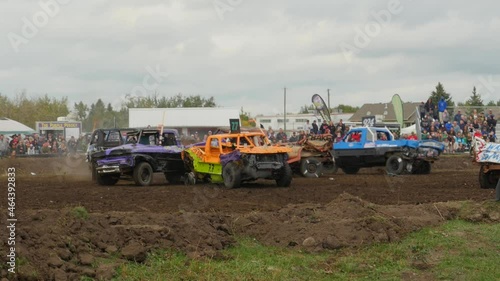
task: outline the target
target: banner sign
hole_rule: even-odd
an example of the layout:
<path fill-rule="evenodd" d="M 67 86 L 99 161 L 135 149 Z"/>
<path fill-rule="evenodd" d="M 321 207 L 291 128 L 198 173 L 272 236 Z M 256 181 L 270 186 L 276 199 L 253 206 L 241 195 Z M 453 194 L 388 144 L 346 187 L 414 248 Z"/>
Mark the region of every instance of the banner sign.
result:
<path fill-rule="evenodd" d="M 364 116 L 366 117 L 362 117 L 362 125 L 365 127 L 374 127 L 376 123 L 376 117 L 374 116 Z"/>
<path fill-rule="evenodd" d="M 36 122 L 37 124 L 36 126 L 38 130 L 63 130 L 66 128 L 81 128 L 81 122 Z"/>
<path fill-rule="evenodd" d="M 476 146 L 478 153 L 477 151 L 476 160 L 478 162 L 482 162 L 495 163 L 500 164 L 500 144 L 496 143 L 485 143 L 483 139 L 476 138 Z"/>
<path fill-rule="evenodd" d="M 331 121 L 330 111 L 329 111 L 328 107 L 320 95 L 316 94 L 315 93 L 312 97 L 312 102 L 316 109 L 323 119 L 325 121 L 328 123 Z"/>

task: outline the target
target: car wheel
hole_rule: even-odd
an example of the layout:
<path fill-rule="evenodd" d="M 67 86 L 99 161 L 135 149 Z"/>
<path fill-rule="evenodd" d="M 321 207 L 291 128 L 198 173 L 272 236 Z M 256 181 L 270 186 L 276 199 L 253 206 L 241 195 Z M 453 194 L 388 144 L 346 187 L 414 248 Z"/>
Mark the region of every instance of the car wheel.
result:
<path fill-rule="evenodd" d="M 96 180 L 99 185 L 107 186 L 111 186 L 116 184 L 119 180 L 119 175 L 114 175 L 104 174 L 104 175 L 96 173 Z"/>
<path fill-rule="evenodd" d="M 500 175 L 499 171 L 489 171 L 485 173 L 484 170 L 485 169 L 483 165 L 480 168 L 479 175 L 479 179 L 480 187 L 483 189 L 495 189 L 499 179 Z"/>
<path fill-rule="evenodd" d="M 287 162 L 284 162 L 284 167 L 283 165 L 282 170 L 280 176 L 276 181 L 278 187 L 289 187 L 291 184 L 293 176 L 292 170 L 290 166 Z"/>
<path fill-rule="evenodd" d="M 182 182 L 182 176 L 178 174 L 170 173 L 164 173 L 165 177 L 169 184 L 177 184 Z"/>
<path fill-rule="evenodd" d="M 360 168 L 356 167 L 346 167 L 342 168 L 342 171 L 346 174 L 357 174 L 359 172 Z"/>
<path fill-rule="evenodd" d="M 240 186 L 241 182 L 241 173 L 238 166 L 235 162 L 229 162 L 224 166 L 222 175 L 225 187 L 230 189 L 233 188 L 237 188 Z"/>
<path fill-rule="evenodd" d="M 153 177 L 153 170 L 151 166 L 148 162 L 140 162 L 134 169 L 133 174 L 133 178 L 136 184 L 137 185 L 144 186 L 148 186 L 152 183 Z"/>
<path fill-rule="evenodd" d="M 319 178 L 322 174 L 323 168 L 323 164 L 316 158 L 306 158 L 301 160 L 300 169 L 301 175 L 308 178 Z"/>
<path fill-rule="evenodd" d="M 388 174 L 400 175 L 403 171 L 406 165 L 406 164 L 404 160 L 401 156 L 396 154 L 389 157 L 386 162 L 386 170 Z"/>
<path fill-rule="evenodd" d="M 420 173 L 423 174 L 430 174 L 431 170 L 431 163 L 427 161 L 424 161 L 421 166 L 420 169 Z"/>

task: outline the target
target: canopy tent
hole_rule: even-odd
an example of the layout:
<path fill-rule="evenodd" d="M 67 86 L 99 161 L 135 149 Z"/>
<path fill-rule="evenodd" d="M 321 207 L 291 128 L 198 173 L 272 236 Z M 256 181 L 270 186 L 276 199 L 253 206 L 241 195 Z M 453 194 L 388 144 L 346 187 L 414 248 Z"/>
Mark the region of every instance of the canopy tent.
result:
<path fill-rule="evenodd" d="M 409 135 L 413 132 L 417 133 L 416 125 L 414 125 L 416 124 L 412 125 L 408 127 L 402 128 L 401 131 L 401 135 L 407 134 Z"/>
<path fill-rule="evenodd" d="M 0 117 L 0 134 L 2 134 L 8 136 L 15 134 L 22 134 L 27 135 L 35 133 L 35 130 L 23 124 L 13 120 L 4 117 Z"/>

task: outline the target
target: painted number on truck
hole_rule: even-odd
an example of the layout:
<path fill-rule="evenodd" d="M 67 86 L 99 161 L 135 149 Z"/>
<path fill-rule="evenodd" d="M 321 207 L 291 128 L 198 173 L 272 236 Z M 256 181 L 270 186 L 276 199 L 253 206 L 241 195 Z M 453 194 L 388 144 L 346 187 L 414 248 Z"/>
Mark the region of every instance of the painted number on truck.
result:
<path fill-rule="evenodd" d="M 208 164 L 209 168 L 208 166 L 208 171 L 212 173 L 213 171 L 214 173 L 215 165 L 213 164 Z"/>

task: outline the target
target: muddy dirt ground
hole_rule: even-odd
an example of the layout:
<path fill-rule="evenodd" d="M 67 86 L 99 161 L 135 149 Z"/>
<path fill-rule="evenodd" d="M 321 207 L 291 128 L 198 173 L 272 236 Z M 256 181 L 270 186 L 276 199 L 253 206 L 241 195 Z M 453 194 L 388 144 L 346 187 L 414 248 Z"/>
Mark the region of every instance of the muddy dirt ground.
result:
<path fill-rule="evenodd" d="M 98 186 L 90 181 L 90 174 L 83 158 L 21 159 L 0 159 L 0 184 L 7 187 L 7 167 L 16 168 L 16 251 L 18 262 L 16 278 L 26 280 L 71 280 L 84 276 L 105 280 L 112 278 L 115 269 L 124 261 L 143 262 L 149 251 L 161 248 L 171 248 L 184 252 L 193 258 L 224 258 L 219 250 L 235 245 L 235 236 L 251 236 L 268 245 L 275 245 L 312 251 L 326 251 L 347 247 L 353 247 L 378 242 L 395 242 L 410 232 L 457 217 L 475 221 L 500 222 L 500 208 L 486 210 L 481 206 L 495 197 L 494 190 L 479 189 L 477 168 L 466 155 L 444 157 L 433 165 L 431 175 L 406 175 L 394 177 L 387 176 L 382 168 L 362 169 L 358 175 L 330 174 L 314 179 L 295 177 L 290 188 L 277 188 L 274 182 L 264 180 L 245 184 L 241 188 L 230 190 L 223 189 L 216 185 L 168 185 L 161 174 L 155 175 L 154 185 L 147 187 L 136 187 L 132 182 L 122 181 L 111 187 Z M 0 220 L 7 225 L 7 190 L 3 188 L 0 198 Z M 460 212 L 463 200 L 476 207 L 469 213 Z M 2 257 L 8 251 L 7 238 L 0 242 Z M 3 261 L 1 276 L 10 278 Z M 9 234 L 4 229 L 1 238 Z"/>

